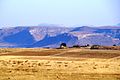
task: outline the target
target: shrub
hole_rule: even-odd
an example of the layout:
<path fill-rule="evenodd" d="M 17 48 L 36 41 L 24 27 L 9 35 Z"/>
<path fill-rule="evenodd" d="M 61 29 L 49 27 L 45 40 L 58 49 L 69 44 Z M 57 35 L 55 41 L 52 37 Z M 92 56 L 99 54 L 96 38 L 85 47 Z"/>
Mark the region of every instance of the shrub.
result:
<path fill-rule="evenodd" d="M 115 46 L 116 46 L 116 44 L 112 45 Z"/>
<path fill-rule="evenodd" d="M 90 49 L 99 49 L 100 47 L 100 45 L 92 45 Z"/>
<path fill-rule="evenodd" d="M 67 48 L 67 47 L 66 43 L 61 43 L 60 46 L 61 49 Z"/>
<path fill-rule="evenodd" d="M 73 45 L 73 48 L 80 48 L 80 46 L 78 45 Z"/>

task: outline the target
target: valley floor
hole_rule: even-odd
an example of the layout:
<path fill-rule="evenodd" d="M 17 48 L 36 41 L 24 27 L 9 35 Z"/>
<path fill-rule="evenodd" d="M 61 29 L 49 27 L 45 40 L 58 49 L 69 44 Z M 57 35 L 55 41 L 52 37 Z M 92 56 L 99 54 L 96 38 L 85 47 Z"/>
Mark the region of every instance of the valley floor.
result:
<path fill-rule="evenodd" d="M 17 49 L 19 48 L 8 49 L 6 48 L 2 49 L 1 47 L 0 52 L 0 80 L 120 80 L 120 51 L 114 50 L 98 50 L 80 49 L 57 49 L 44 49 L 34 48 L 36 49 L 31 48 L 27 49 L 23 48 Z"/>

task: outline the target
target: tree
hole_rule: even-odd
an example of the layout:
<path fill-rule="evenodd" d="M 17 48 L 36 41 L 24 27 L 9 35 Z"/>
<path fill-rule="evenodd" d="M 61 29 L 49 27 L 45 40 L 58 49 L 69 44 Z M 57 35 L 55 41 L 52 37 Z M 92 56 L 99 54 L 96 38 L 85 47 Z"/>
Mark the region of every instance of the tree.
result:
<path fill-rule="evenodd" d="M 112 45 L 115 46 L 116 46 L 116 44 Z"/>
<path fill-rule="evenodd" d="M 60 46 L 60 48 L 65 49 L 63 48 L 67 48 L 67 47 L 66 43 L 61 43 Z"/>
<path fill-rule="evenodd" d="M 87 44 L 86 47 L 87 45 L 87 47 L 91 45 Z"/>
<path fill-rule="evenodd" d="M 73 45 L 73 48 L 80 48 L 80 46 L 78 45 Z"/>

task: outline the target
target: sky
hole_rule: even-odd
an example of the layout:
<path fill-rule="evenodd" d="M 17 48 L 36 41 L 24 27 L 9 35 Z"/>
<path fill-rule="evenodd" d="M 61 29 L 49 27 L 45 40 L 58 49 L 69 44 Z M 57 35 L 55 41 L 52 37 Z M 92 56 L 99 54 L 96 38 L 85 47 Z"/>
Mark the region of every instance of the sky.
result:
<path fill-rule="evenodd" d="M 102 26 L 115 25 L 119 23 L 120 23 L 120 0 L 0 0 L 0 27 L 5 27 L 24 26 L 36 26 L 42 23 L 53 24 L 57 24 L 61 25 L 70 26 L 70 27 L 79 25 L 80 26 Z"/>

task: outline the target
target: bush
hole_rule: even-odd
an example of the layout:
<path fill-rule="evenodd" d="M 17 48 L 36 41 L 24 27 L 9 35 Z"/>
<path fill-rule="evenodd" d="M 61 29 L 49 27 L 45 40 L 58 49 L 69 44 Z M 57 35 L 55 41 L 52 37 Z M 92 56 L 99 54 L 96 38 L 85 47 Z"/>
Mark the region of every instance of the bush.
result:
<path fill-rule="evenodd" d="M 67 48 L 67 47 L 66 43 L 61 43 L 60 46 L 61 49 Z"/>
<path fill-rule="evenodd" d="M 116 46 L 116 44 L 112 45 L 115 46 Z"/>
<path fill-rule="evenodd" d="M 73 48 L 80 48 L 80 46 L 78 45 L 73 45 Z"/>
<path fill-rule="evenodd" d="M 99 49 L 100 47 L 100 45 L 92 45 L 90 49 Z"/>

